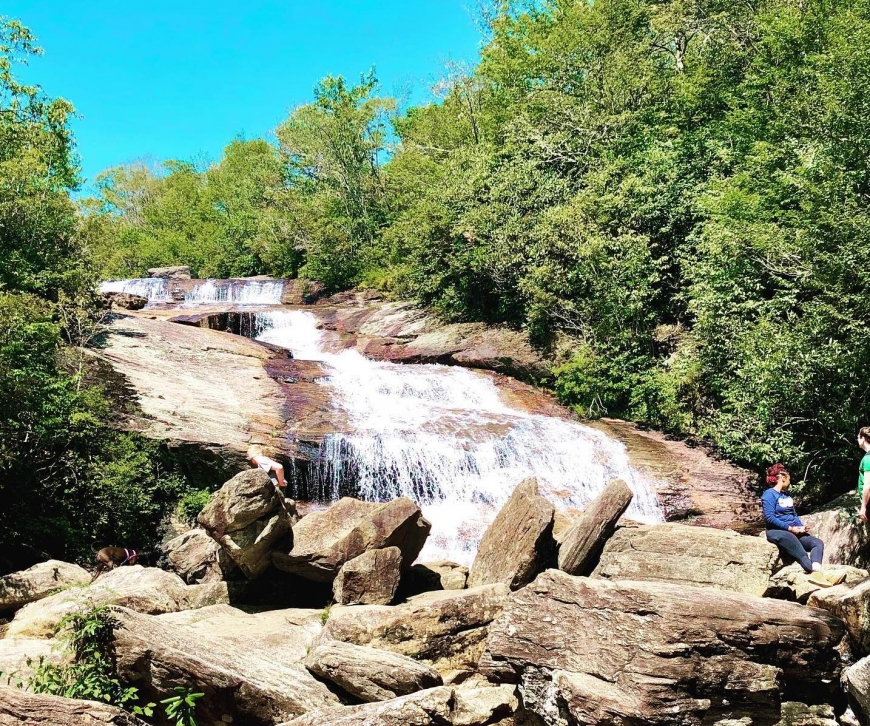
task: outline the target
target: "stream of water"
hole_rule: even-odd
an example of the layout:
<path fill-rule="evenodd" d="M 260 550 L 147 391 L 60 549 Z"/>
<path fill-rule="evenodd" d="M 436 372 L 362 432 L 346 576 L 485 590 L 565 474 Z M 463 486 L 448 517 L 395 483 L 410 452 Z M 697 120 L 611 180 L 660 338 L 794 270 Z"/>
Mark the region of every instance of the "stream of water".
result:
<path fill-rule="evenodd" d="M 192 307 L 211 304 L 223 304 L 236 306 L 280 304 L 283 291 L 283 280 L 217 280 L 209 279 L 200 283 L 184 294 L 183 307 Z M 112 280 L 101 283 L 99 289 L 100 293 L 119 292 L 141 296 L 148 299 L 148 304 L 174 302 L 170 289 L 169 280 L 162 278 L 140 278 L 142 279 Z"/>
<path fill-rule="evenodd" d="M 327 436 L 310 473 L 319 500 L 330 503 L 349 491 L 368 501 L 386 501 L 404 495 L 418 502 L 433 529 L 419 560 L 424 561 L 444 559 L 470 565 L 481 535 L 518 483 L 531 475 L 537 478 L 543 494 L 559 508 L 584 508 L 614 477 L 627 481 L 635 496 L 626 516 L 645 522 L 664 521 L 653 483 L 631 467 L 624 445 L 579 422 L 526 412 L 505 403 L 489 375 L 467 369 L 437 365 L 405 365 L 369 360 L 352 349 L 336 353 L 325 352 L 314 315 L 304 311 L 276 311 L 257 314 L 258 339 L 290 349 L 296 358 L 323 362 L 330 374 L 320 382 L 331 389 L 333 401 L 345 414 L 349 430 Z"/>

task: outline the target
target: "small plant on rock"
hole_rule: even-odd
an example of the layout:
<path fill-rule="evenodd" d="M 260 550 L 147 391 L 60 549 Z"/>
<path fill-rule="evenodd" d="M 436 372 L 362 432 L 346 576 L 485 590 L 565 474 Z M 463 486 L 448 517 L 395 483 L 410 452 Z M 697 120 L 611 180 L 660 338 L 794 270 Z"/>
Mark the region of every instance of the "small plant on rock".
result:
<path fill-rule="evenodd" d="M 209 502 L 211 498 L 211 493 L 206 489 L 190 491 L 180 499 L 176 507 L 176 516 L 189 524 L 194 524 L 198 515 L 205 507 Z"/>
<path fill-rule="evenodd" d="M 176 726 L 198 726 L 195 717 L 196 702 L 205 695 L 202 693 L 196 693 L 182 686 L 178 686 L 174 688 L 176 695 L 160 701 L 165 705 L 165 711 L 167 718 L 174 722 Z"/>

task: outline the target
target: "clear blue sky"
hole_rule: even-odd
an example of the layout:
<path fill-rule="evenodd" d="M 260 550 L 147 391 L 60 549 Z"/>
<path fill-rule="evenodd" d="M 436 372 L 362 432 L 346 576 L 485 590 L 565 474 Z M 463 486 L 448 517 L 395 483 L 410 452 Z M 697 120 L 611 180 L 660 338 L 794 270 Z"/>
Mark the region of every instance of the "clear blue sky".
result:
<path fill-rule="evenodd" d="M 428 89 L 448 60 L 474 62 L 479 49 L 479 36 L 471 17 L 472 0 L 153 0 L 147 2 L 105 3 L 92 0 L 4 0 L 0 14 L 21 21 L 35 33 L 45 54 L 18 71 L 23 79 L 41 84 L 50 95 L 64 97 L 75 105 L 78 115 L 74 128 L 86 183 L 105 168 L 142 158 L 163 159 L 219 158 L 222 149 L 234 136 L 258 137 L 275 128 L 294 106 L 310 101 L 314 84 L 326 74 L 341 74 L 353 80 L 374 65 L 385 93 L 397 95 L 410 90 L 417 101 L 428 98 Z"/>

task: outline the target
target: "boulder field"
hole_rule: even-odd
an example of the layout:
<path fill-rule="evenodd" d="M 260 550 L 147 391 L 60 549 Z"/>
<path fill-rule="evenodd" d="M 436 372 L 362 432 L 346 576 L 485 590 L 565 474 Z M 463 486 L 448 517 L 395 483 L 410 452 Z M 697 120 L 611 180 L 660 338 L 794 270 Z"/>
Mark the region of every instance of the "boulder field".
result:
<path fill-rule="evenodd" d="M 0 691 L 0 724 L 139 724 L 137 717 L 107 705 L 38 694 L 30 677 L 40 656 L 61 664 L 73 657 L 59 646 L 57 629 L 67 614 L 102 606 L 110 624 L 116 676 L 148 702 L 170 698 L 178 687 L 204 694 L 195 707 L 198 724 L 416 726 L 832 726 L 870 723 L 870 581 L 867 570 L 847 565 L 829 566 L 846 577 L 838 586 L 822 588 L 779 558 L 778 551 L 762 537 L 674 523 L 642 527 L 619 519 L 627 504 L 625 485 L 615 480 L 590 507 L 554 536 L 556 513 L 541 499 L 534 479 L 520 484 L 488 529 L 471 571 L 449 562 L 414 563 L 430 529 L 417 506 L 405 498 L 378 505 L 345 498 L 328 509 L 300 516 L 293 502 L 280 497 L 262 471 L 250 469 L 229 480 L 200 515 L 200 526 L 167 543 L 167 560 L 176 573 L 136 565 L 116 568 L 90 583 L 83 569 L 52 561 L 2 579 L 5 608 L 11 619 L 0 640 L 0 667 L 8 677 Z M 281 594 L 285 602 L 267 607 L 259 598 L 264 591 Z M 318 607 L 292 607 L 294 601 L 319 599 Z"/>

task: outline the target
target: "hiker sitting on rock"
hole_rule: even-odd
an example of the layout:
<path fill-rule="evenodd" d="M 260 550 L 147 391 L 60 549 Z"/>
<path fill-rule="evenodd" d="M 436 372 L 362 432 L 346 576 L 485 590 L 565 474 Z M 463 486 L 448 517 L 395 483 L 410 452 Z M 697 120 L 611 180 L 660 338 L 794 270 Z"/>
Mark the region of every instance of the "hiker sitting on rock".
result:
<path fill-rule="evenodd" d="M 763 513 L 767 529 L 766 533 L 768 541 L 777 545 L 781 553 L 799 562 L 806 573 L 813 573 L 812 580 L 823 586 L 831 585 L 821 574 L 824 544 L 820 539 L 810 535 L 796 513 L 793 500 L 786 492 L 790 485 L 790 475 L 782 464 L 776 464 L 768 469 L 767 482 L 770 487 L 761 497 Z"/>
<path fill-rule="evenodd" d="M 286 482 L 284 478 L 284 468 L 280 463 L 264 455 L 262 447 L 257 445 L 253 445 L 248 448 L 247 457 L 252 465 L 261 469 L 270 476 L 282 493 L 286 493 Z"/>

